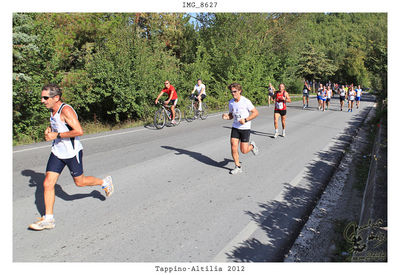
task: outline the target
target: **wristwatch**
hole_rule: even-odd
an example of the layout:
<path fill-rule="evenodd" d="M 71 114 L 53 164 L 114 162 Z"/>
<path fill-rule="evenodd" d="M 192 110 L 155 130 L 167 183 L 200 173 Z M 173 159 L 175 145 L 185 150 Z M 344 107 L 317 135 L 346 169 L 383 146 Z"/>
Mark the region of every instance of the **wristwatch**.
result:
<path fill-rule="evenodd" d="M 245 123 L 249 122 L 248 121 L 247 118 L 244 119 Z"/>
<path fill-rule="evenodd" d="M 58 139 L 61 139 L 60 133 L 58 133 L 57 136 Z"/>

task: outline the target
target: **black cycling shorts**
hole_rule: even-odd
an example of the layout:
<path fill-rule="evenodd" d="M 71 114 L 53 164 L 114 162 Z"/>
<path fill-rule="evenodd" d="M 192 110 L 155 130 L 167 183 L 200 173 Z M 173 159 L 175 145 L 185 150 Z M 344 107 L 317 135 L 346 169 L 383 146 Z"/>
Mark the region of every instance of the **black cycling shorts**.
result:
<path fill-rule="evenodd" d="M 285 116 L 287 112 L 287 110 L 275 110 L 274 113 L 278 113 L 282 116 Z"/>
<path fill-rule="evenodd" d="M 201 100 L 203 101 L 206 97 L 206 95 L 204 94 L 201 95 Z M 198 101 L 198 96 L 196 96 L 194 97 L 195 101 Z"/>
<path fill-rule="evenodd" d="M 243 129 L 243 130 L 235 128 L 232 127 L 231 134 L 231 138 L 239 139 L 242 142 L 249 142 L 250 138 L 250 129 Z"/>

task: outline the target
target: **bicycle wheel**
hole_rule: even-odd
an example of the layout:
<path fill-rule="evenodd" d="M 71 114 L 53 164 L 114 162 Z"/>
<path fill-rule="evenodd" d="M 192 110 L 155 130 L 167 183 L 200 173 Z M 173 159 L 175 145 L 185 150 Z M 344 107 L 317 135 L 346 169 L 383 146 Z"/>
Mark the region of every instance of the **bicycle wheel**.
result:
<path fill-rule="evenodd" d="M 164 110 L 161 108 L 155 112 L 154 121 L 154 125 L 157 129 L 161 129 L 165 126 L 166 122 L 166 118 Z"/>
<path fill-rule="evenodd" d="M 189 106 L 187 106 L 184 112 L 185 119 L 189 122 L 192 122 L 193 121 L 195 116 L 194 109 L 190 104 Z"/>
<path fill-rule="evenodd" d="M 176 122 L 175 126 L 179 125 L 181 121 L 181 113 L 180 109 L 176 108 L 175 111 L 175 122 Z"/>
<path fill-rule="evenodd" d="M 199 111 L 200 118 L 203 120 L 205 120 L 208 116 L 208 108 L 206 104 L 206 103 L 203 102 L 202 105 L 202 111 Z"/>

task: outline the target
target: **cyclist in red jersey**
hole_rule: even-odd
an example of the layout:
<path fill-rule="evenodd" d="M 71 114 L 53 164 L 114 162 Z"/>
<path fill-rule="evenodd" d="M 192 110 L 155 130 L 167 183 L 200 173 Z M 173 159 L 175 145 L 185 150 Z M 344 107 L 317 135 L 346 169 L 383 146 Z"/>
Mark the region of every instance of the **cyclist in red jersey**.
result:
<path fill-rule="evenodd" d="M 163 103 L 166 105 L 168 105 L 171 101 L 171 105 L 172 119 L 171 123 L 176 124 L 175 117 L 175 107 L 177 103 L 178 99 L 177 93 L 175 89 L 170 83 L 167 79 L 164 83 L 165 87 L 160 93 L 156 99 L 155 102 L 157 104 L 160 97 L 165 93 L 168 95 L 168 99 Z"/>
<path fill-rule="evenodd" d="M 274 121 L 275 133 L 274 138 L 278 138 L 278 122 L 279 116 L 281 117 L 282 127 L 282 135 L 284 138 L 285 134 L 285 130 L 286 110 L 286 102 L 290 103 L 291 101 L 289 94 L 285 91 L 285 86 L 282 82 L 279 86 L 279 91 L 276 91 L 274 95 L 275 102 Z"/>

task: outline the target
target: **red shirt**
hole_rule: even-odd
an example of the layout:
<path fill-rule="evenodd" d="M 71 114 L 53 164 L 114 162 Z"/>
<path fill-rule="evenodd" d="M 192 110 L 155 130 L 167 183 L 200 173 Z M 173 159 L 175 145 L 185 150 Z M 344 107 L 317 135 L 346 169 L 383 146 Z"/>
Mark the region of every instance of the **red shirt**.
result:
<path fill-rule="evenodd" d="M 281 91 L 277 91 L 275 95 L 275 110 L 286 110 L 286 101 L 284 99 L 285 94 L 286 96 L 286 91 L 280 92 Z"/>
<path fill-rule="evenodd" d="M 161 91 L 168 94 L 168 99 L 170 98 L 171 94 L 171 92 L 173 92 L 173 96 L 172 96 L 171 100 L 174 100 L 178 98 L 177 93 L 175 89 L 171 84 L 169 88 L 165 88 Z"/>

